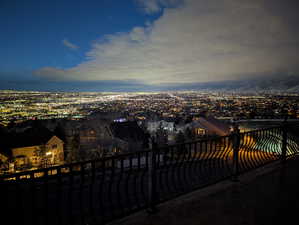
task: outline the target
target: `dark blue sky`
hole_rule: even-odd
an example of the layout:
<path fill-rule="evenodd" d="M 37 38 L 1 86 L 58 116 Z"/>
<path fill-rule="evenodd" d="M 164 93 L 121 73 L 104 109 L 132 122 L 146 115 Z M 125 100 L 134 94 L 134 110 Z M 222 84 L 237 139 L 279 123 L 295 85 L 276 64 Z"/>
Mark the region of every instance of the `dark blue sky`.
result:
<path fill-rule="evenodd" d="M 126 32 L 135 26 L 143 26 L 146 20 L 152 18 L 139 12 L 135 6 L 133 1 L 127 0 L 117 2 L 109 0 L 91 0 L 93 1 L 79 0 L 74 1 L 68 0 L 53 0 L 49 1 L 45 0 L 2 0 L 0 3 L 0 25 L 1 29 L 0 42 L 0 67 L 2 71 L 13 72 L 25 72 L 47 66 L 65 68 L 73 66 L 81 62 L 84 58 L 84 53 L 88 51 L 91 46 L 91 42 L 106 34 L 112 34 L 118 32 Z M 62 40 L 66 39 L 80 47 L 80 51 L 70 52 L 68 48 L 62 46 Z"/>
<path fill-rule="evenodd" d="M 246 4 L 233 0 L 234 4 L 220 3 L 215 0 L 78 0 L 0 0 L 0 89 L 37 90 L 73 90 L 87 90 L 90 85 L 92 90 L 110 90 L 141 90 L 168 84 L 181 85 L 204 82 L 241 79 L 249 76 L 255 77 L 261 74 L 270 74 L 279 71 L 288 75 L 297 74 L 299 64 L 297 54 L 299 47 L 298 41 L 297 2 L 292 0 L 282 1 L 274 0 L 270 5 L 257 0 L 248 1 Z"/>

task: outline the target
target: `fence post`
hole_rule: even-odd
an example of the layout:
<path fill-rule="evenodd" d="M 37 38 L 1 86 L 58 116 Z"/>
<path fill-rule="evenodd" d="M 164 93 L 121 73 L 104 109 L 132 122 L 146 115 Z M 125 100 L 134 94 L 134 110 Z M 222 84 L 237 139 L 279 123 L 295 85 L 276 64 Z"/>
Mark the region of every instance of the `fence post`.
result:
<path fill-rule="evenodd" d="M 287 148 L 287 135 L 288 137 L 287 130 L 287 122 L 285 119 L 282 125 L 282 139 L 281 154 L 282 154 L 281 157 L 281 162 L 284 164 L 286 162 Z"/>
<path fill-rule="evenodd" d="M 240 139 L 240 132 L 239 128 L 237 124 L 234 124 L 234 126 L 233 131 L 231 135 L 232 135 L 232 139 L 233 153 L 233 173 L 232 180 L 234 181 L 238 181 L 239 169 L 239 155 Z"/>
<path fill-rule="evenodd" d="M 149 158 L 148 175 L 148 205 L 147 212 L 150 214 L 157 212 L 156 205 L 156 157 L 157 145 L 154 139 L 152 137 L 151 142 L 151 150 L 149 154 Z"/>

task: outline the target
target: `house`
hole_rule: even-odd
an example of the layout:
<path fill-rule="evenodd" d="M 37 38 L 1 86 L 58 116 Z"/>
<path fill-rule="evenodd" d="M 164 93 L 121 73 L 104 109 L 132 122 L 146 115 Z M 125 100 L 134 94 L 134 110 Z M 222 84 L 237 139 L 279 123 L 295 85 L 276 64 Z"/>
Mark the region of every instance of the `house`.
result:
<path fill-rule="evenodd" d="M 202 127 L 203 128 L 206 135 L 212 135 L 225 136 L 230 134 L 231 129 L 229 125 L 220 121 L 215 118 L 211 116 L 207 117 L 200 117 L 196 120 L 195 121 L 199 123 L 201 126 L 199 130 L 197 131 L 201 132 Z"/>
<path fill-rule="evenodd" d="M 8 156 L 1 152 L 0 153 L 0 162 L 4 162 L 3 163 L 7 161 L 8 160 Z"/>
<path fill-rule="evenodd" d="M 205 136 L 225 136 L 230 134 L 231 129 L 229 125 L 211 116 L 207 117 L 199 117 L 195 118 L 189 122 L 187 123 L 182 122 L 177 124 L 176 127 L 176 133 L 180 132 L 185 133 L 188 129 L 194 138 L 199 138 Z M 171 136 L 175 136 L 175 133 L 174 135 Z"/>
<path fill-rule="evenodd" d="M 43 127 L 33 127 L 35 128 L 30 128 L 21 133 L 15 133 L 9 135 L 6 141 L 6 152 L 9 152 L 10 157 L 14 164 L 15 168 L 46 167 L 55 165 L 59 165 L 64 163 L 64 142 L 58 137 L 54 135 L 54 133 Z"/>
<path fill-rule="evenodd" d="M 124 122 L 115 122 L 110 125 L 110 128 L 114 138 L 117 138 L 128 143 L 127 151 L 134 151 L 142 149 L 148 147 L 148 138 L 147 136 L 142 129 L 138 125 L 136 121 L 128 121 Z"/>
<path fill-rule="evenodd" d="M 180 130 L 184 131 L 188 128 L 192 131 L 195 136 L 202 136 L 207 135 L 208 131 L 207 127 L 202 124 L 198 121 L 195 120 L 191 122 L 186 124 L 183 128 L 184 129 L 177 129 Z"/>
<path fill-rule="evenodd" d="M 9 164 L 8 160 L 9 158 L 6 154 L 0 151 L 0 170 L 4 171 L 8 169 Z"/>
<path fill-rule="evenodd" d="M 147 130 L 152 134 L 154 133 L 160 128 L 164 129 L 169 132 L 173 132 L 175 130 L 175 126 L 174 122 L 170 122 L 163 120 L 159 120 L 161 121 L 148 121 L 147 124 Z"/>

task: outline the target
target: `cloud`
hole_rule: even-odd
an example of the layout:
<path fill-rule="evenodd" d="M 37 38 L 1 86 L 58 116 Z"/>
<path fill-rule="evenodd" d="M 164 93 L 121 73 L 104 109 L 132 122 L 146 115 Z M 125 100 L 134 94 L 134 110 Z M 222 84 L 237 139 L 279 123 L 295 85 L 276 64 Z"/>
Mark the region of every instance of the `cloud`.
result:
<path fill-rule="evenodd" d="M 40 77 L 45 78 L 48 80 L 54 81 L 67 80 L 67 75 L 70 71 L 70 70 L 68 71 L 61 69 L 50 67 L 45 67 L 38 70 L 34 71 L 33 70 L 33 75 Z"/>
<path fill-rule="evenodd" d="M 72 43 L 66 39 L 63 39 L 62 42 L 63 45 L 73 50 L 77 50 L 79 47 L 76 45 Z"/>
<path fill-rule="evenodd" d="M 48 78 L 76 80 L 112 80 L 135 81 L 152 84 L 191 83 L 239 79 L 284 71 L 288 73 L 299 71 L 298 44 L 298 26 L 290 26 L 290 19 L 285 12 L 273 9 L 270 0 L 253 0 L 249 1 L 231 0 L 222 1 L 216 0 L 185 0 L 183 5 L 176 8 L 167 8 L 163 10 L 163 14 L 154 22 L 143 27 L 134 27 L 130 32 L 108 35 L 93 42 L 90 51 L 86 53 L 86 59 L 76 66 L 65 70 L 53 68 L 42 68 L 34 73 L 39 76 Z M 162 3 L 175 1 L 157 1 L 142 1 L 153 13 Z"/>
<path fill-rule="evenodd" d="M 172 7 L 176 6 L 180 3 L 182 3 L 182 0 L 135 0 L 141 7 L 145 13 L 150 14 L 156 13 L 161 11 L 163 7 Z"/>

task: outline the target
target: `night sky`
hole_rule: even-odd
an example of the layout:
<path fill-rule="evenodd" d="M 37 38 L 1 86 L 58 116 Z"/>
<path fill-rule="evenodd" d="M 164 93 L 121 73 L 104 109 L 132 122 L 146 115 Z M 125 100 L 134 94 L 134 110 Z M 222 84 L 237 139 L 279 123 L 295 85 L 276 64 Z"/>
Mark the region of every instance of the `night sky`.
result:
<path fill-rule="evenodd" d="M 297 0 L 132 0 L 0 0 L 0 89 L 70 91 L 124 91 L 157 90 L 161 87 L 189 87 L 196 83 L 245 79 L 270 77 L 274 75 L 283 76 L 299 76 L 299 4 Z"/>

